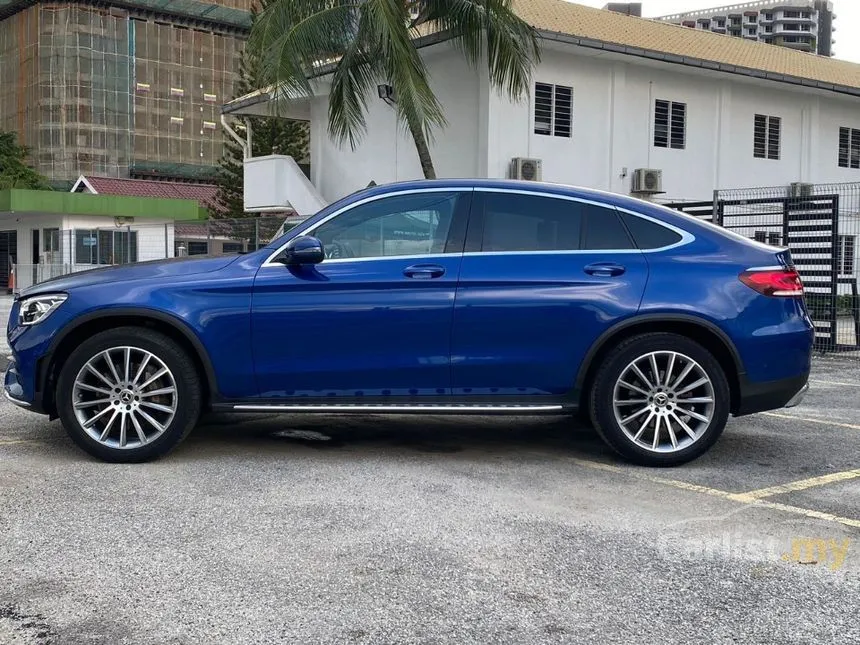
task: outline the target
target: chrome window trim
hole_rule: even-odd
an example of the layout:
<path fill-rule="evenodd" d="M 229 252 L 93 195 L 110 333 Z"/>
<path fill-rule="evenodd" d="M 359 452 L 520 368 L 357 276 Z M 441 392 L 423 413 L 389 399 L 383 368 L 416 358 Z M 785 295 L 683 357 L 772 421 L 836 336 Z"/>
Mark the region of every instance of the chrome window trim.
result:
<path fill-rule="evenodd" d="M 624 254 L 650 254 L 674 249 L 693 242 L 696 238 L 689 232 L 640 212 L 587 198 L 557 194 L 536 190 L 481 186 L 467 187 L 451 187 L 413 188 L 376 195 L 363 199 L 339 209 L 320 221 L 301 230 L 296 236 L 306 235 L 335 217 L 358 206 L 389 197 L 432 192 L 470 192 L 518 194 L 577 202 L 617 211 L 641 218 L 672 231 L 682 238 L 673 244 L 653 249 L 594 249 L 531 251 L 472 251 L 459 254 L 443 254 L 375 256 L 360 258 L 325 259 L 323 264 L 370 261 L 390 259 L 399 259 L 403 260 L 460 256 L 537 255 L 577 255 L 601 253 Z M 276 267 L 283 268 L 284 265 L 273 261 L 284 249 L 288 242 L 282 245 L 268 257 L 261 267 Z M 603 191 L 597 191 L 610 197 L 617 195 Z"/>
<path fill-rule="evenodd" d="M 339 209 L 317 222 L 304 228 L 293 237 L 297 237 L 308 234 L 335 217 L 343 213 L 365 204 L 385 198 L 405 195 L 426 193 L 445 192 L 453 193 L 458 192 L 474 192 L 474 187 L 430 187 L 426 188 L 413 188 L 385 193 L 368 197 L 343 207 Z M 413 255 L 405 256 L 377 256 L 362 258 L 343 258 L 331 260 L 327 259 L 322 263 L 366 261 L 394 258 L 409 259 L 416 257 L 429 257 L 429 254 L 417 256 Z M 289 240 L 267 257 L 261 268 L 272 267 L 278 267 L 282 269 L 284 265 L 273 261 L 284 249 L 289 242 Z M 458 255 L 461 254 L 441 254 L 447 256 Z M 436 258 L 439 254 L 434 254 Z"/>

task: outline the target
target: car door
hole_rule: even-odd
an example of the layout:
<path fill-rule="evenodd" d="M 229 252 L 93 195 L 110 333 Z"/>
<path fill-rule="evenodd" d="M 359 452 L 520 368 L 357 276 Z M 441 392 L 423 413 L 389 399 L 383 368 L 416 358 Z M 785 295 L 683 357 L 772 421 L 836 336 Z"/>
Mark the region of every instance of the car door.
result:
<path fill-rule="evenodd" d="M 452 392 L 455 396 L 488 397 L 561 396 L 571 391 L 578 369 L 590 347 L 605 329 L 638 310 L 648 276 L 648 266 L 643 254 L 635 246 L 613 206 L 546 193 L 493 189 L 476 189 L 454 310 L 452 338 Z"/>
<path fill-rule="evenodd" d="M 450 394 L 450 339 L 454 298 L 461 261 L 472 188 L 414 190 L 410 192 L 378 195 L 354 204 L 302 232 L 320 238 L 327 258 L 318 265 L 291 267 L 266 261 L 255 279 L 252 309 L 252 343 L 260 397 L 276 399 L 298 397 L 372 400 L 376 397 L 421 397 Z"/>

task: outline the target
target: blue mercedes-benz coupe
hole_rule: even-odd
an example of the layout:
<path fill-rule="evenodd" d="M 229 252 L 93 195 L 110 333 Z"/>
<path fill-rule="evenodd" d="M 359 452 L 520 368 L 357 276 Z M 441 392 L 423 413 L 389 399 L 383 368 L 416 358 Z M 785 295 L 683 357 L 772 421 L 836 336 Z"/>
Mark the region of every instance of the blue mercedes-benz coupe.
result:
<path fill-rule="evenodd" d="M 138 462 L 164 456 L 190 432 L 204 411 L 311 413 L 586 414 L 607 444 L 630 461 L 653 466 L 678 465 L 700 456 L 719 439 L 728 418 L 798 404 L 807 388 L 814 331 L 803 300 L 803 287 L 788 250 L 766 246 L 656 204 L 602 192 L 529 182 L 478 180 L 441 180 L 393 184 L 366 189 L 336 202 L 264 248 L 243 255 L 165 260 L 77 273 L 33 286 L 17 296 L 7 330 L 13 357 L 5 376 L 5 397 L 22 407 L 60 419 L 72 439 L 91 455 L 113 462 Z"/>

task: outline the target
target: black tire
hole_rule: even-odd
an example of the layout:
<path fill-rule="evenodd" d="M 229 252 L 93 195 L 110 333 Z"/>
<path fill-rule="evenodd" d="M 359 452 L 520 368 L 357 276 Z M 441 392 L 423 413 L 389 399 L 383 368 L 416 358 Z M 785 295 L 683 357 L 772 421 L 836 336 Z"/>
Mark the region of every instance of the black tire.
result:
<path fill-rule="evenodd" d="M 175 341 L 161 333 L 141 327 L 121 327 L 97 334 L 83 342 L 69 357 L 61 369 L 55 393 L 59 417 L 70 438 L 87 453 L 102 460 L 117 463 L 137 463 L 158 459 L 171 451 L 187 436 L 197 423 L 201 410 L 202 397 L 198 372 L 192 359 Z M 175 382 L 176 410 L 164 431 L 150 442 L 137 447 L 126 448 L 112 447 L 98 441 L 87 433 L 76 416 L 72 398 L 76 377 L 88 361 L 105 350 L 124 346 L 131 346 L 151 353 L 169 369 Z"/>
<path fill-rule="evenodd" d="M 694 460 L 711 448 L 721 435 L 726 425 L 730 409 L 730 392 L 725 373 L 719 363 L 707 349 L 686 337 L 669 333 L 650 333 L 632 337 L 622 342 L 607 355 L 595 377 L 589 397 L 589 411 L 593 425 L 603 440 L 614 450 L 627 460 L 640 465 L 659 467 L 677 466 Z M 710 422 L 691 444 L 671 452 L 658 452 L 647 449 L 636 443 L 625 432 L 616 416 L 613 402 L 616 384 L 629 363 L 652 352 L 676 352 L 690 358 L 698 364 L 710 380 L 713 391 L 713 408 Z"/>

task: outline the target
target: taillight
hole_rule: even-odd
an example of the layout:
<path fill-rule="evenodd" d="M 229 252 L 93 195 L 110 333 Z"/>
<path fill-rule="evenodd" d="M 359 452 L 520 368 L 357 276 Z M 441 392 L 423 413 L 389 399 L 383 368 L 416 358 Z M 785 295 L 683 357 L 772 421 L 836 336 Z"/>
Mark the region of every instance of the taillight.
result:
<path fill-rule="evenodd" d="M 797 271 L 792 268 L 766 268 L 762 269 L 749 269 L 740 275 L 740 281 L 760 294 L 776 297 L 791 297 L 802 296 L 804 291 L 801 279 Z"/>

